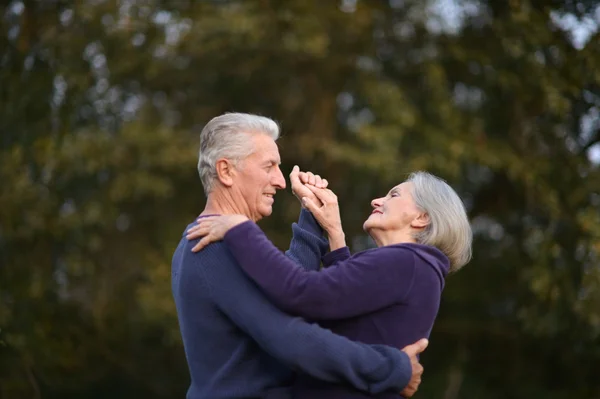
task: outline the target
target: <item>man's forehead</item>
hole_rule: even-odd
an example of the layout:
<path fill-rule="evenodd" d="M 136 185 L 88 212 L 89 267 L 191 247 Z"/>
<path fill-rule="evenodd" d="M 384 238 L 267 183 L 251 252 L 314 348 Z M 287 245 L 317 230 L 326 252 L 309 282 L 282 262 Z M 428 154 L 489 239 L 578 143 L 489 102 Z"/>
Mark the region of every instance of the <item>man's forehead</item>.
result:
<path fill-rule="evenodd" d="M 277 155 L 273 155 L 265 157 L 265 161 L 271 163 L 281 164 L 281 159 L 278 153 Z"/>
<path fill-rule="evenodd" d="M 261 161 L 266 162 L 273 162 L 279 164 L 281 163 L 281 159 L 277 146 L 275 145 L 274 147 L 270 148 L 266 148 L 261 151 L 258 152 Z"/>
<path fill-rule="evenodd" d="M 280 156 L 278 147 L 276 141 L 266 135 L 262 134 L 255 134 L 253 138 L 254 140 L 255 150 L 253 155 L 258 158 L 262 161 L 267 161 L 280 163 Z"/>

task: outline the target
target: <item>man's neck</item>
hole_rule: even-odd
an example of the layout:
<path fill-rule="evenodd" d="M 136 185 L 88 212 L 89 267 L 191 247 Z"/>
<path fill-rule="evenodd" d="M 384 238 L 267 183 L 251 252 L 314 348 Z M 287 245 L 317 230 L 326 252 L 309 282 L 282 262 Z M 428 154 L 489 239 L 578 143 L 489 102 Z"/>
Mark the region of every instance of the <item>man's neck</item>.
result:
<path fill-rule="evenodd" d="M 240 204 L 240 201 L 235 201 L 230 191 L 226 191 L 217 189 L 208 194 L 206 205 L 204 209 L 200 215 L 227 215 L 238 214 L 246 216 L 253 221 L 254 219 L 244 204 Z"/>

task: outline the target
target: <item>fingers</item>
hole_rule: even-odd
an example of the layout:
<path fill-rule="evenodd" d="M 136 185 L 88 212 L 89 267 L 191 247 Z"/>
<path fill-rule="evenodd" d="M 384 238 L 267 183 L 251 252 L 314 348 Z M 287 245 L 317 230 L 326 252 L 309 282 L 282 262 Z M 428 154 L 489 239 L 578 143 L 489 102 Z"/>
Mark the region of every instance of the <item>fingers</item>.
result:
<path fill-rule="evenodd" d="M 401 393 L 401 395 L 407 398 L 411 397 L 415 394 L 419 387 L 422 381 L 423 367 L 418 363 L 413 362 L 412 367 L 412 375 L 410 380 L 406 387 L 405 387 Z"/>
<path fill-rule="evenodd" d="M 198 238 L 205 235 L 209 233 L 211 227 L 216 216 L 209 217 L 203 217 L 198 219 L 196 225 L 187 230 L 186 238 L 189 240 Z"/>
<path fill-rule="evenodd" d="M 413 373 L 417 382 L 420 382 L 421 378 L 421 374 L 422 375 L 424 370 L 423 366 L 419 363 L 414 363 L 413 365 L 412 363 Z"/>
<path fill-rule="evenodd" d="M 314 182 L 315 187 L 322 188 L 322 179 L 319 175 L 315 175 L 315 184 Z"/>
<path fill-rule="evenodd" d="M 198 252 L 212 242 L 217 241 L 209 234 L 203 238 L 192 248 L 192 252 Z"/>
<path fill-rule="evenodd" d="M 300 181 L 304 184 L 308 184 L 309 182 L 309 176 L 307 172 L 300 172 L 299 175 Z"/>
<path fill-rule="evenodd" d="M 429 343 L 428 339 L 424 338 L 422 338 L 416 343 L 417 347 L 417 353 L 419 353 L 423 352 L 427 348 Z"/>
<path fill-rule="evenodd" d="M 409 398 L 413 397 L 417 390 L 416 388 L 408 387 L 403 391 L 401 392 L 401 396 L 403 396 L 405 398 Z"/>
<path fill-rule="evenodd" d="M 322 188 L 318 188 L 313 186 L 307 185 L 308 188 L 314 193 L 316 197 L 324 203 L 336 203 L 337 201 L 337 196 L 331 190 Z"/>
<path fill-rule="evenodd" d="M 300 181 L 302 184 L 306 184 L 308 178 L 305 172 L 299 172 L 298 176 Z"/>
<path fill-rule="evenodd" d="M 197 252 L 212 242 L 219 240 L 211 234 L 211 229 L 213 226 L 214 221 L 217 216 L 213 216 L 211 217 L 205 217 L 198 219 L 197 224 L 186 231 L 186 239 L 193 240 L 198 238 L 203 237 L 192 249 L 192 252 Z"/>
<path fill-rule="evenodd" d="M 210 231 L 210 227 L 206 224 L 201 225 L 199 224 L 187 230 L 186 239 L 191 240 L 199 238 L 199 237 L 207 235 Z"/>
<path fill-rule="evenodd" d="M 318 188 L 326 188 L 328 185 L 328 183 L 326 179 L 322 179 L 320 175 L 313 175 L 314 176 L 314 183 L 310 183 L 311 180 L 312 182 L 312 178 L 310 175 L 312 175 L 313 174 L 311 172 L 307 172 L 309 175 L 309 182 L 308 184 L 311 184 Z"/>
<path fill-rule="evenodd" d="M 290 180 L 293 184 L 296 178 L 303 184 L 308 184 L 313 185 L 319 188 L 325 188 L 328 186 L 328 182 L 326 179 L 322 179 L 320 175 L 316 175 L 309 171 L 305 172 L 301 172 L 298 166 L 296 164 L 291 171 L 290 176 Z"/>
<path fill-rule="evenodd" d="M 324 188 L 328 186 L 328 184 L 327 180 L 321 178 L 320 175 L 316 175 L 311 172 L 299 172 L 299 178 L 302 183 L 315 186 L 319 188 Z"/>
<path fill-rule="evenodd" d="M 302 200 L 302 205 L 312 213 L 315 215 L 320 212 L 320 207 L 313 201 L 309 198 L 307 197 L 303 197 Z"/>
<path fill-rule="evenodd" d="M 411 357 L 413 357 L 422 352 L 427 348 L 429 341 L 424 338 L 410 345 L 407 346 L 402 350 L 406 353 Z"/>
<path fill-rule="evenodd" d="M 424 370 L 423 366 L 419 362 L 416 356 L 427 348 L 429 341 L 424 338 L 402 349 L 410 358 L 412 370 L 412 375 L 409 383 L 401 393 L 405 397 L 412 397 L 416 391 L 417 391 L 422 380 L 421 378 Z"/>
<path fill-rule="evenodd" d="M 298 166 L 299 165 L 295 165 L 292 170 L 292 171 L 289 176 L 290 178 L 290 183 L 293 185 L 299 183 L 300 183 L 300 170 Z"/>

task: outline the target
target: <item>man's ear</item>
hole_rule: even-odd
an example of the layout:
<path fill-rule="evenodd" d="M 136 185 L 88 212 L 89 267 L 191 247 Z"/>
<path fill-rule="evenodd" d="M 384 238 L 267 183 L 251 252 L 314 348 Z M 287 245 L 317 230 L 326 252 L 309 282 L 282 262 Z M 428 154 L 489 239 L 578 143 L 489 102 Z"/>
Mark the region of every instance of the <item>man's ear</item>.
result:
<path fill-rule="evenodd" d="M 236 172 L 233 163 L 229 160 L 225 158 L 222 158 L 216 161 L 216 172 L 218 180 L 226 187 L 231 187 L 233 184 L 233 178 Z"/>
<path fill-rule="evenodd" d="M 431 221 L 429 216 L 427 213 L 423 212 L 424 213 L 419 213 L 411 222 L 411 227 L 419 229 L 423 229 L 429 225 Z"/>

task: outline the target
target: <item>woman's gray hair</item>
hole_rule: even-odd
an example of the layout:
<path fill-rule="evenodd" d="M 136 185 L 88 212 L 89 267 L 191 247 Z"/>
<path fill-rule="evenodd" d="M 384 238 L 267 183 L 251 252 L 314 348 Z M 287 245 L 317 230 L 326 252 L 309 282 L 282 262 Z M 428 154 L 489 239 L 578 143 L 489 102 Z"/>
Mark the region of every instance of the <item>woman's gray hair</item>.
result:
<path fill-rule="evenodd" d="M 270 118 L 251 114 L 239 113 L 227 113 L 211 119 L 203 129 L 200 135 L 200 146 L 198 162 L 198 172 L 206 195 L 208 195 L 214 187 L 214 182 L 217 177 L 216 168 L 217 159 L 226 158 L 236 163 L 246 158 L 254 152 L 254 147 L 251 138 L 251 134 L 259 133 L 266 134 L 274 140 L 278 139 L 280 132 L 278 124 Z"/>
<path fill-rule="evenodd" d="M 411 174 L 407 180 L 413 184 L 412 193 L 415 203 L 420 210 L 427 213 L 430 219 L 429 225 L 415 236 L 417 243 L 434 246 L 442 251 L 450 259 L 450 272 L 455 272 L 470 261 L 472 254 L 472 231 L 463 202 L 455 191 L 443 180 L 426 172 L 419 171 Z"/>

